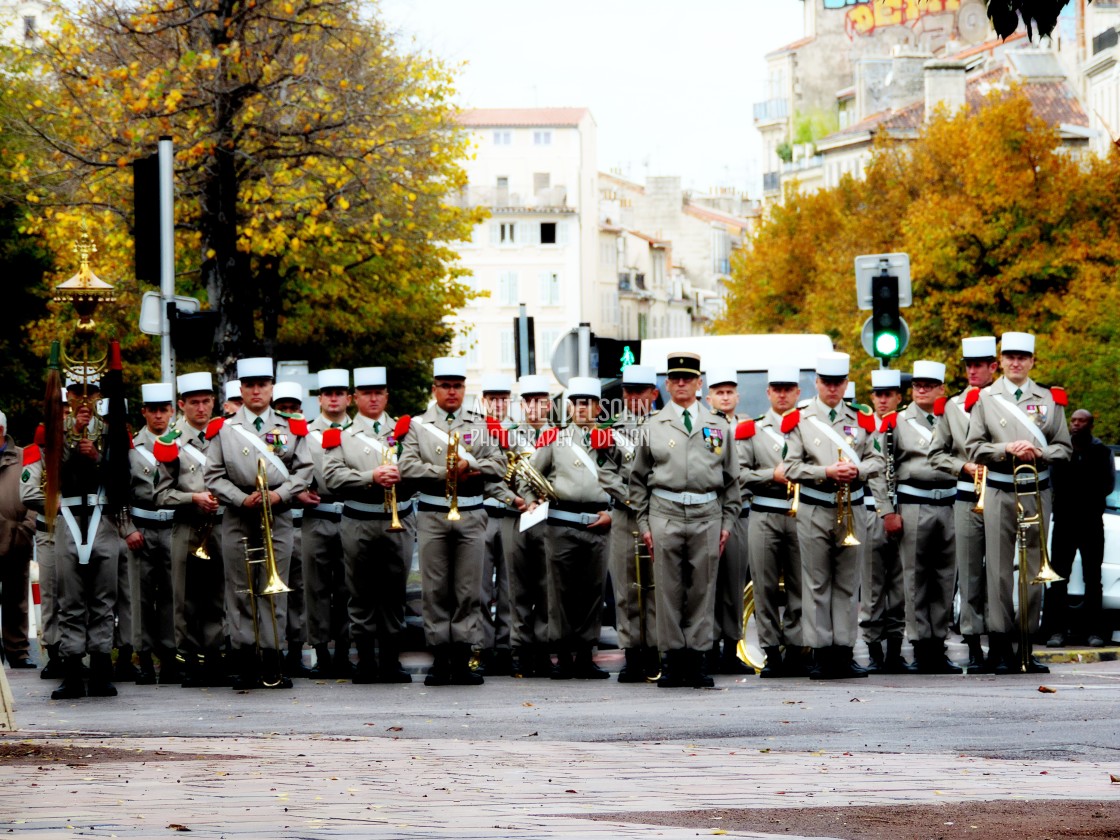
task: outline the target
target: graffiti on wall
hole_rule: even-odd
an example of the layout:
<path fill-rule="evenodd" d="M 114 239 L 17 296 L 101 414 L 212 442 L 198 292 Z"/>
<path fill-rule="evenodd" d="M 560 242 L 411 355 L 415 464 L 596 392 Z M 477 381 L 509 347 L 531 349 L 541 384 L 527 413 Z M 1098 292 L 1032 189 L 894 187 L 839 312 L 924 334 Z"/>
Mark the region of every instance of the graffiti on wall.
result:
<path fill-rule="evenodd" d="M 871 35 L 878 29 L 885 27 L 916 24 L 922 19 L 937 15 L 956 12 L 960 8 L 961 0 L 823 0 L 824 8 L 828 10 L 845 10 L 845 29 L 850 37 Z"/>

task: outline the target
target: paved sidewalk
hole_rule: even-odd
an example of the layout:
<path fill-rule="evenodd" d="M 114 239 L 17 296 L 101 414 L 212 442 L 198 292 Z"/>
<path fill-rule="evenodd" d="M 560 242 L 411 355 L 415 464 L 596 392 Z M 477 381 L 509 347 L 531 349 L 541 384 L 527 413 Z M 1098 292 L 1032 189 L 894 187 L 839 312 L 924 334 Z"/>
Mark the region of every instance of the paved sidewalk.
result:
<path fill-rule="evenodd" d="M 172 824 L 187 827 L 195 836 L 254 837 L 493 838 L 635 837 L 652 833 L 673 840 L 710 832 L 580 819 L 579 813 L 635 812 L 717 808 L 815 807 L 1016 799 L 1111 799 L 1120 806 L 1120 785 L 1110 784 L 1108 767 L 1097 762 L 1013 761 L 936 754 L 808 753 L 739 750 L 685 743 L 582 743 L 279 737 L 200 739 L 67 739 L 63 744 L 183 752 L 192 760 L 141 763 L 113 760 L 81 766 L 0 764 L 0 830 L 22 838 L 66 836 L 166 837 Z M 777 835 L 732 833 L 740 838 Z"/>

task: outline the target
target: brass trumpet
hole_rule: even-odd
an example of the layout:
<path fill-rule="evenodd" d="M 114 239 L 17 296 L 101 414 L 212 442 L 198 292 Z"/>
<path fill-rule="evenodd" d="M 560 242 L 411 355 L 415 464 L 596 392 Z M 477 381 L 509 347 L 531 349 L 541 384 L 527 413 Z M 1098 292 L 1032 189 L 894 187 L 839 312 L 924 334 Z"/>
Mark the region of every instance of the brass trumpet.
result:
<path fill-rule="evenodd" d="M 384 491 L 384 508 L 386 512 L 391 514 L 391 524 L 385 529 L 389 532 L 399 532 L 405 530 L 398 516 L 398 501 L 396 485 L 394 484 Z M 386 441 L 381 460 L 381 465 L 396 465 L 396 444 L 390 441 Z"/>
<path fill-rule="evenodd" d="M 1018 560 L 1019 621 L 1020 625 L 1020 672 L 1027 673 L 1031 658 L 1029 603 L 1031 585 L 1042 585 L 1066 580 L 1054 571 L 1050 563 L 1046 544 L 1048 536 L 1043 515 L 1042 495 L 1038 468 L 1034 463 L 1025 462 L 1014 466 L 1013 477 L 1016 505 L 1016 544 Z M 1040 567 L 1038 573 L 1032 578 L 1028 578 L 1027 536 L 1032 525 L 1038 528 Z M 1021 472 L 1033 475 L 1034 483 L 1033 490 L 1022 492 L 1017 478 Z M 1033 495 L 1035 502 L 1035 513 L 1028 515 L 1022 499 Z"/>
<path fill-rule="evenodd" d="M 987 470 L 986 466 L 978 465 L 974 474 L 974 489 L 977 496 L 976 504 L 970 509 L 975 513 L 983 513 L 984 509 L 986 492 L 986 480 Z"/>
<path fill-rule="evenodd" d="M 854 515 L 851 498 L 852 494 L 850 483 L 842 483 L 841 487 L 837 494 L 837 524 L 843 527 L 845 532 L 841 544 L 846 547 L 853 547 L 861 544 L 855 534 L 854 521 Z M 843 463 L 848 461 L 842 450 L 838 448 L 838 461 Z"/>
<path fill-rule="evenodd" d="M 449 509 L 446 519 L 450 521 L 457 521 L 461 519 L 458 509 L 458 449 L 460 438 L 459 432 L 452 433 L 449 429 L 449 436 L 446 461 L 446 472 L 445 497 L 449 503 Z"/>
<path fill-rule="evenodd" d="M 189 553 L 193 557 L 202 560 L 210 560 L 211 556 L 207 549 L 207 544 L 213 533 L 218 518 L 212 514 L 208 514 L 205 521 L 202 526 L 196 529 L 192 535 L 195 546 Z M 213 494 L 209 494 L 211 499 L 214 499 Z"/>
<path fill-rule="evenodd" d="M 800 483 L 787 481 L 786 488 L 786 496 L 787 500 L 792 499 L 792 503 L 786 515 L 790 517 L 796 517 L 799 509 L 800 493 Z"/>

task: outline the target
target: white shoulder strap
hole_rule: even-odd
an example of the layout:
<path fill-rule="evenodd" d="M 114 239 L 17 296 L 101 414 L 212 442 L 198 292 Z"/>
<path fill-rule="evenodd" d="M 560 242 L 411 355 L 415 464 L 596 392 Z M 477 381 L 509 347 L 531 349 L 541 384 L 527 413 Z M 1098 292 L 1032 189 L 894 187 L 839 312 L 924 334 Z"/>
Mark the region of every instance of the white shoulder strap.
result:
<path fill-rule="evenodd" d="M 809 417 L 808 419 L 843 452 L 849 461 L 857 466 L 861 464 L 861 460 L 852 448 L 850 444 L 842 437 L 828 424 L 816 417 Z"/>
<path fill-rule="evenodd" d="M 418 426 L 439 440 L 443 446 L 448 446 L 448 435 L 430 423 L 425 421 L 413 421 L 413 424 Z M 473 469 L 479 469 L 480 465 L 471 452 L 461 447 L 460 450 L 460 455 L 468 464 Z"/>
<path fill-rule="evenodd" d="M 907 422 L 924 440 L 927 444 L 931 442 L 933 437 L 933 432 L 914 418 L 908 418 Z"/>
<path fill-rule="evenodd" d="M 786 442 L 784 437 L 770 425 L 760 427 L 774 442 L 780 446 L 784 446 Z"/>
<path fill-rule="evenodd" d="M 138 445 L 134 446 L 134 451 L 146 460 L 150 466 L 154 467 L 157 465 L 157 461 L 153 453 L 145 447 Z"/>
<path fill-rule="evenodd" d="M 1048 442 L 1044 434 L 1037 424 L 1032 421 L 1019 407 L 1004 397 L 991 391 L 991 396 L 995 400 L 1018 421 L 1027 428 L 1030 433 L 1036 438 L 1042 447 L 1046 447 Z"/>
<path fill-rule="evenodd" d="M 573 438 L 570 448 L 590 472 L 597 480 L 599 471 L 597 465 L 586 450 L 584 450 Z"/>
<path fill-rule="evenodd" d="M 207 459 L 206 454 L 196 447 L 188 444 L 182 444 L 180 447 L 180 451 L 186 454 L 200 465 L 205 466 Z"/>
<path fill-rule="evenodd" d="M 273 452 L 266 445 L 260 438 L 240 425 L 232 425 L 229 427 L 237 432 L 249 442 L 266 460 L 269 464 L 279 471 L 282 476 L 282 481 L 287 481 L 290 476 L 288 469 L 281 459 Z"/>

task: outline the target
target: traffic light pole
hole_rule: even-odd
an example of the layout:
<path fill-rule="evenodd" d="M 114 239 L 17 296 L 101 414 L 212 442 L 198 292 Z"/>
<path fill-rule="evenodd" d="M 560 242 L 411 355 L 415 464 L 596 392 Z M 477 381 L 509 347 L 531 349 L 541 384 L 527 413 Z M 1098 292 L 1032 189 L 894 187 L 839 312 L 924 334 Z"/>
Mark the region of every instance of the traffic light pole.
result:
<path fill-rule="evenodd" d="M 173 168 L 173 144 L 170 137 L 161 137 L 158 146 L 160 238 L 160 293 L 162 305 L 161 310 L 161 380 L 172 385 L 173 391 L 175 380 L 175 356 L 171 339 L 171 326 L 175 302 L 174 217 Z"/>

